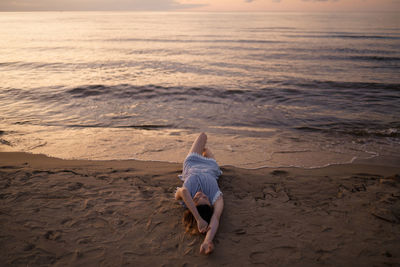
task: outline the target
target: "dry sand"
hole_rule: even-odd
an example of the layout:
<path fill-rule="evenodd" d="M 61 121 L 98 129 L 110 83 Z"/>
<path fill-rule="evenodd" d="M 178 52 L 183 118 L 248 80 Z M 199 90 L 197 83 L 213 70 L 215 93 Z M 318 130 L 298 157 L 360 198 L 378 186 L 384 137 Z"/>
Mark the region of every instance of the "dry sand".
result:
<path fill-rule="evenodd" d="M 205 256 L 198 253 L 202 237 L 185 235 L 181 221 L 183 208 L 173 200 L 173 190 L 181 184 L 177 176 L 181 171 L 181 164 L 134 161 L 69 161 L 22 153 L 0 153 L 0 265 L 35 266 L 39 265 L 72 266 L 223 266 L 248 266 L 252 265 L 279 266 L 399 266 L 400 259 L 400 168 L 359 164 L 339 165 L 310 170 L 295 168 L 267 168 L 248 170 L 231 167 L 221 167 L 224 172 L 220 179 L 220 187 L 224 193 L 225 207 L 218 233 L 215 240 L 216 248 L 213 254 Z"/>

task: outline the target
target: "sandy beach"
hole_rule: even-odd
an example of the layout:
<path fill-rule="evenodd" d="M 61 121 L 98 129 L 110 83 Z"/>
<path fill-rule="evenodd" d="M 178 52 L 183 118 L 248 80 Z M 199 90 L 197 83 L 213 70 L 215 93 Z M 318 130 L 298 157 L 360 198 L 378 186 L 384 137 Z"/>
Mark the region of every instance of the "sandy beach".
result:
<path fill-rule="evenodd" d="M 220 178 L 220 187 L 224 194 L 225 208 L 215 242 L 216 248 L 213 254 L 206 256 L 198 254 L 202 237 L 185 234 L 181 220 L 183 209 L 173 198 L 174 189 L 181 184 L 177 176 L 181 171 L 181 164 L 127 160 L 123 161 L 85 161 L 63 160 L 25 153 L 0 153 L 0 242 L 1 246 L 0 261 L 7 266 L 123 266 L 254 266 L 398 266 L 400 259 L 400 167 L 394 167 L 360 164 L 337 165 L 318 169 L 278 168 L 264 168 L 255 170 L 241 169 L 229 166 L 222 166 L 223 174 Z"/>

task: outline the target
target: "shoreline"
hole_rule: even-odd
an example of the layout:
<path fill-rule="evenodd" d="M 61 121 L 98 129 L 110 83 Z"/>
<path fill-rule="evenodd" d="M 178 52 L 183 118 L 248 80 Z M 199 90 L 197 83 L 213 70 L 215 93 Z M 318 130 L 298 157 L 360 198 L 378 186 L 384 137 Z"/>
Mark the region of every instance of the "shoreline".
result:
<path fill-rule="evenodd" d="M 237 168 L 245 170 L 249 170 L 270 169 L 281 169 L 290 168 L 310 170 L 317 169 L 325 168 L 333 166 L 350 165 L 355 164 L 379 166 L 395 167 L 400 166 L 400 157 L 392 155 L 391 156 L 376 154 L 366 158 L 353 157 L 350 161 L 346 162 L 334 162 L 319 166 L 312 166 L 308 167 L 304 166 L 288 165 L 287 166 L 283 165 L 274 165 L 272 166 L 264 165 L 256 167 L 250 167 L 238 166 L 230 163 L 224 164 L 217 160 L 217 163 L 222 167 L 228 167 Z M 184 153 L 185 152 L 179 153 L 181 161 L 170 161 L 162 159 L 150 160 L 151 159 L 130 158 L 122 159 L 118 158 L 112 159 L 96 159 L 74 158 L 66 158 L 50 155 L 46 153 L 37 153 L 30 151 L 28 151 L 2 150 L 0 154 L 5 153 L 9 153 L 24 154 L 31 155 L 42 156 L 52 159 L 67 161 L 97 162 L 133 161 L 153 163 L 157 164 L 158 163 L 177 164 L 182 165 L 182 164 L 186 157 Z"/>
<path fill-rule="evenodd" d="M 181 163 L 185 158 L 197 133 L 183 131 L 175 129 L 153 130 L 102 128 L 71 128 L 67 129 L 57 126 L 36 126 L 12 125 L 0 124 L 4 129 L 8 129 L 0 138 L 1 151 L 8 152 L 23 152 L 46 155 L 63 159 L 96 160 L 135 160 L 171 162 Z M 312 136 L 298 136 L 301 140 L 291 140 L 289 132 L 283 134 L 283 138 L 275 132 L 274 136 L 264 137 L 251 136 L 212 132 L 209 144 L 220 165 L 229 165 L 249 169 L 254 169 L 266 167 L 287 167 L 294 166 L 302 168 L 317 168 L 337 164 L 345 164 L 360 160 L 364 162 L 374 158 L 391 157 L 397 160 L 395 166 L 400 165 L 400 157 L 396 154 L 398 144 L 390 147 L 386 144 L 373 143 L 365 147 L 360 143 L 350 143 L 351 139 L 341 138 L 333 140 L 328 140 L 318 135 L 311 141 Z M 387 164 L 385 159 L 382 164 Z"/>
<path fill-rule="evenodd" d="M 173 190 L 182 183 L 177 176 L 181 172 L 182 164 L 152 161 L 122 160 L 95 161 L 91 160 L 65 160 L 21 152 L 0 152 L 0 219 L 2 226 L 0 232 L 0 242 L 2 249 L 0 260 L 6 264 L 25 265 L 122 265 L 126 264 L 191 265 L 219 266 L 224 264 L 297 266 L 344 265 L 396 265 L 400 260 L 400 245 L 397 238 L 400 234 L 400 167 L 359 163 L 343 164 L 313 169 L 295 168 L 268 168 L 246 169 L 229 166 L 221 166 L 223 173 L 219 181 L 221 190 L 224 194 L 225 208 L 215 242 L 215 252 L 209 256 L 201 256 L 198 252 L 202 237 L 185 234 L 181 220 L 183 209 L 173 198 Z"/>

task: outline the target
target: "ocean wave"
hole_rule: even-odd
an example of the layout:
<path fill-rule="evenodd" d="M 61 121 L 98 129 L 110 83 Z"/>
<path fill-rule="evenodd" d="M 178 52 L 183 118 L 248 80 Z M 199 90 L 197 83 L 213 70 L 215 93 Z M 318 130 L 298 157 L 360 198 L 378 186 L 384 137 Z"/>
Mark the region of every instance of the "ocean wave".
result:
<path fill-rule="evenodd" d="M 242 43 L 259 44 L 282 43 L 284 43 L 284 41 L 269 40 L 255 39 L 171 39 L 143 38 L 114 38 L 110 39 L 107 39 L 102 41 L 119 42 L 148 42 L 171 43 Z"/>
<path fill-rule="evenodd" d="M 400 40 L 400 36 L 386 35 L 366 35 L 346 34 L 314 34 L 295 34 L 291 35 L 285 35 L 285 37 L 292 38 L 321 38 L 330 39 L 334 38 L 345 39 L 369 39 L 390 40 Z"/>
<path fill-rule="evenodd" d="M 385 137 L 400 138 L 400 121 L 396 121 L 384 123 L 374 123 L 370 121 L 352 121 L 346 122 L 342 121 L 340 122 L 334 122 L 304 126 L 295 127 L 296 130 L 307 132 L 320 132 L 332 134 L 341 134 L 354 136 L 359 137 Z"/>
<path fill-rule="evenodd" d="M 61 86 L 26 89 L 10 88 L 5 88 L 0 91 L 0 96 L 5 99 L 24 100 L 31 100 L 50 103 L 60 101 L 69 102 L 71 97 L 78 100 L 88 98 L 100 100 L 107 96 L 108 99 L 131 99 L 135 100 L 146 99 L 156 99 L 173 101 L 181 98 L 185 100 L 193 99 L 193 103 L 198 100 L 211 101 L 214 103 L 221 103 L 224 99 L 242 102 L 250 101 L 251 102 L 274 101 L 283 102 L 281 101 L 299 100 L 307 102 L 313 101 L 313 105 L 317 104 L 322 101 L 332 99 L 341 99 L 351 97 L 358 97 L 358 100 L 373 101 L 373 102 L 382 101 L 382 104 L 391 104 L 392 101 L 400 98 L 400 83 L 355 82 L 303 79 L 288 78 L 280 80 L 275 79 L 255 81 L 253 86 L 241 88 L 229 88 L 204 86 L 200 87 L 178 86 L 164 86 L 151 84 L 138 86 L 130 84 L 107 85 L 101 84 L 84 85 L 73 87 L 65 87 Z M 353 105 L 358 106 L 359 102 L 354 102 Z"/>
<path fill-rule="evenodd" d="M 112 91 L 112 88 L 114 87 L 102 85 L 87 85 L 89 86 L 77 87 L 69 90 L 66 92 L 70 94 L 74 97 L 85 97 L 101 95 L 107 94 Z"/>
<path fill-rule="evenodd" d="M 300 80 L 296 83 L 301 87 L 307 88 L 330 89 L 354 89 L 353 93 L 365 93 L 365 91 L 357 92 L 357 90 L 361 89 L 365 89 L 372 90 L 378 92 L 382 92 L 382 90 L 388 90 L 399 91 L 400 87 L 400 83 L 391 83 L 357 82 L 332 81 L 317 80 Z"/>
<path fill-rule="evenodd" d="M 93 124 L 68 124 L 52 123 L 48 123 L 44 125 L 47 126 L 60 126 L 70 128 L 111 128 L 120 129 L 129 128 L 145 130 L 151 130 L 162 129 L 173 128 L 173 125 L 159 125 L 153 124 L 133 125 L 113 125 L 101 123 Z"/>
<path fill-rule="evenodd" d="M 356 62 L 366 62 L 374 64 L 378 62 L 382 62 L 397 63 L 400 62 L 400 57 L 393 55 L 394 53 L 390 54 L 394 56 L 389 56 L 390 52 L 386 52 L 383 50 L 374 54 L 368 54 L 364 52 L 360 54 L 346 54 L 351 51 L 345 52 L 339 51 L 335 49 L 315 52 L 315 50 L 309 49 L 298 49 L 297 53 L 290 53 L 290 51 L 280 50 L 282 51 L 276 52 L 271 51 L 267 53 L 263 52 L 252 53 L 247 56 L 254 60 L 266 62 L 264 61 L 269 60 L 283 60 L 285 59 L 293 61 L 299 60 L 302 61 L 323 61 L 329 63 L 335 63 L 335 61 L 344 61 L 349 64 L 353 64 Z M 398 64 L 390 66 L 394 68 L 398 67 Z M 376 65 L 379 67 L 381 65 Z"/>
<path fill-rule="evenodd" d="M 378 56 L 374 55 L 368 56 L 364 55 L 366 56 L 350 56 L 349 59 L 352 60 L 372 61 L 386 61 L 384 62 L 393 61 L 400 61 L 400 57 L 394 57 L 382 56 Z"/>

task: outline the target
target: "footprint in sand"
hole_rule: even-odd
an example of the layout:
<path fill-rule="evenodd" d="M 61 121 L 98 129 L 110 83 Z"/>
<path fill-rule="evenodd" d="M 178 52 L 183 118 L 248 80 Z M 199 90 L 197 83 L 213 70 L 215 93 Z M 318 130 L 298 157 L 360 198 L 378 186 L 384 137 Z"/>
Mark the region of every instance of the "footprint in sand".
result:
<path fill-rule="evenodd" d="M 35 248 L 36 246 L 33 244 L 29 243 L 22 249 L 25 251 L 29 251 Z"/>
<path fill-rule="evenodd" d="M 250 259 L 251 263 L 256 264 L 262 264 L 266 265 L 266 263 L 268 259 L 266 252 L 262 251 L 255 251 L 250 254 Z"/>
<path fill-rule="evenodd" d="M 77 182 L 73 184 L 68 186 L 68 190 L 71 191 L 77 190 L 81 188 L 83 185 L 82 183 L 78 182 Z"/>
<path fill-rule="evenodd" d="M 271 174 L 277 176 L 281 176 L 288 175 L 288 172 L 281 170 L 275 170 L 271 172 Z"/>
<path fill-rule="evenodd" d="M 246 234 L 246 230 L 245 230 L 241 228 L 234 230 L 234 233 L 237 235 L 241 235 Z"/>
<path fill-rule="evenodd" d="M 53 240 L 57 241 L 60 240 L 61 236 L 61 231 L 55 230 L 57 231 L 52 231 L 50 230 L 45 233 L 44 237 L 49 240 Z"/>

